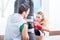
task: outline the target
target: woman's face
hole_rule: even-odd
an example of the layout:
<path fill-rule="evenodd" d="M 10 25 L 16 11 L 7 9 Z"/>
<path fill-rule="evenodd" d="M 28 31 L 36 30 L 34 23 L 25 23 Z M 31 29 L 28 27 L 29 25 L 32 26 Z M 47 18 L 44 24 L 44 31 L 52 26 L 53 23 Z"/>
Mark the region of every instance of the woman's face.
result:
<path fill-rule="evenodd" d="M 36 20 L 37 22 L 41 22 L 42 18 L 42 15 L 38 14 L 36 16 Z"/>

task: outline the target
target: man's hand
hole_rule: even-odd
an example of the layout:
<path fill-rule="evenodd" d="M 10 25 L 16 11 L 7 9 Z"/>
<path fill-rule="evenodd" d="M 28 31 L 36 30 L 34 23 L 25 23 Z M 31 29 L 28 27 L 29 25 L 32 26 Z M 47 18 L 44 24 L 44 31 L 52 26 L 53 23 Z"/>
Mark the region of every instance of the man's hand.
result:
<path fill-rule="evenodd" d="M 28 25 L 26 24 L 24 24 L 24 28 L 22 32 L 22 40 L 29 40 L 28 31 L 27 33 L 28 29 Z"/>

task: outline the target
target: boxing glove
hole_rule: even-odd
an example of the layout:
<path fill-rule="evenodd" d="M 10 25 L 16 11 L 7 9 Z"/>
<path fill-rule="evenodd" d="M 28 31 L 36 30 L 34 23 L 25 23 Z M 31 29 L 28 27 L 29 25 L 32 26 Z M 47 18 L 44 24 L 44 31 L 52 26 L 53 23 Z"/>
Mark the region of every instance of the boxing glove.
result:
<path fill-rule="evenodd" d="M 35 26 L 33 27 L 38 29 L 41 30 L 42 28 L 42 26 L 40 25 L 36 22 L 32 24 Z"/>

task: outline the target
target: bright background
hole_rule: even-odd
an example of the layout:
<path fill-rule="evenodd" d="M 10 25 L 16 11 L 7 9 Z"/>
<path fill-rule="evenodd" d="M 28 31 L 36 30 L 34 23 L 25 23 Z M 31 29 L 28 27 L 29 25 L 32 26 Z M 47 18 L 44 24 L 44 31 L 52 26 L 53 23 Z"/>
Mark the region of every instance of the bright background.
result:
<path fill-rule="evenodd" d="M 49 26 L 48 26 L 50 30 L 60 30 L 60 0 L 42 0 L 43 1 L 40 0 L 38 1 L 41 1 L 42 5 L 41 4 L 42 8 L 41 6 L 39 10 L 38 9 L 34 10 L 37 11 L 35 10 L 40 11 L 41 9 L 41 12 L 42 10 L 45 16 L 48 20 L 49 24 Z M 8 16 L 14 13 L 14 4 L 15 0 L 0 0 L 0 35 L 4 35 L 5 33 L 5 32 L 7 21 Z M 45 38 L 45 40 L 59 40 L 60 39 L 60 35 L 58 36 L 51 36 L 47 35 Z M 38 5 L 37 7 L 35 4 L 35 9 L 36 7 L 39 8 L 39 5 L 38 4 L 40 3 L 38 2 L 37 6 Z M 36 3 L 37 1 L 32 0 Z M 47 32 L 47 34 L 48 34 L 48 33 Z"/>

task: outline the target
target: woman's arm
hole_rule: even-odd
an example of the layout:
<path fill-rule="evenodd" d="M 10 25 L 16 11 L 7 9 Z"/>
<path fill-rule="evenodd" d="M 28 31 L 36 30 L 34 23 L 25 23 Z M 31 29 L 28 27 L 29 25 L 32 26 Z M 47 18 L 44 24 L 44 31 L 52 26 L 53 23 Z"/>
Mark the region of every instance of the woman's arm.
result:
<path fill-rule="evenodd" d="M 42 27 L 43 28 L 40 30 L 45 31 L 49 32 L 50 31 L 48 27 L 47 28 L 48 25 L 47 20 L 44 19 L 40 24 Z"/>
<path fill-rule="evenodd" d="M 47 28 L 49 27 L 42 27 L 41 31 L 45 31 L 49 32 L 51 31 Z"/>

